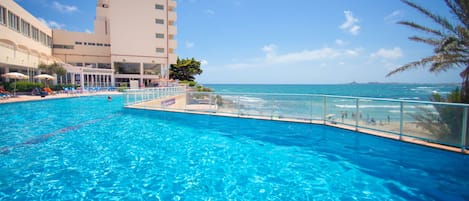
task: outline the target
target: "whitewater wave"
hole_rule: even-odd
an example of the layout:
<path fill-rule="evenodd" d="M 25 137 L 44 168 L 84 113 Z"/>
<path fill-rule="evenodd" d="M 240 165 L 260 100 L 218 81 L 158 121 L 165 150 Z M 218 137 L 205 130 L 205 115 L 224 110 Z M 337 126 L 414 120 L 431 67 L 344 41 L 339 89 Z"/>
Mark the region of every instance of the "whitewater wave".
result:
<path fill-rule="evenodd" d="M 391 108 L 400 108 L 400 105 L 359 105 L 359 108 L 384 108 L 382 109 Z M 434 109 L 434 106 L 432 105 L 419 105 L 417 106 L 414 105 L 410 106 L 404 106 L 404 109 L 412 109 L 419 108 Z M 346 108 L 344 109 L 351 108 L 356 108 L 356 105 L 342 105 L 338 104 L 340 105 L 335 105 L 335 107 L 340 108 Z"/>

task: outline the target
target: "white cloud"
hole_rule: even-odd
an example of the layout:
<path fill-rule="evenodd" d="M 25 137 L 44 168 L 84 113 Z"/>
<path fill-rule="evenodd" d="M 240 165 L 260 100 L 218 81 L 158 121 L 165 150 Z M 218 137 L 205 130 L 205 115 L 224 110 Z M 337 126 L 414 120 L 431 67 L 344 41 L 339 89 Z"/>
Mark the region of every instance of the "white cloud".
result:
<path fill-rule="evenodd" d="M 401 10 L 397 10 L 395 11 L 394 11 L 383 19 L 386 21 L 391 22 L 396 22 L 401 20 L 403 16 L 403 12 Z"/>
<path fill-rule="evenodd" d="M 201 66 L 207 66 L 208 65 L 208 61 L 203 59 L 201 61 L 200 59 Z"/>
<path fill-rule="evenodd" d="M 93 33 L 91 30 L 87 29 L 85 29 L 85 32 L 88 33 Z"/>
<path fill-rule="evenodd" d="M 347 42 L 340 39 L 336 39 L 335 42 L 337 45 L 342 46 L 346 45 L 347 43 Z"/>
<path fill-rule="evenodd" d="M 380 57 L 386 59 L 397 59 L 402 57 L 403 55 L 402 51 L 399 47 L 395 47 L 392 49 L 386 49 L 382 48 L 375 52 L 371 54 L 371 57 Z"/>
<path fill-rule="evenodd" d="M 204 12 L 208 15 L 211 16 L 215 14 L 215 11 L 214 11 L 210 9 L 206 9 Z"/>
<path fill-rule="evenodd" d="M 44 19 L 39 17 L 38 20 L 45 24 L 47 26 L 52 29 L 64 29 L 65 25 L 63 24 L 61 24 L 55 21 L 48 21 Z"/>
<path fill-rule="evenodd" d="M 352 12 L 350 11 L 344 11 L 345 16 L 346 20 L 340 27 L 340 29 L 347 31 L 353 35 L 358 35 L 358 34 L 360 30 L 360 26 L 356 24 L 360 21 L 358 19 L 354 17 Z"/>
<path fill-rule="evenodd" d="M 56 1 L 55 0 L 52 4 L 52 7 L 60 12 L 65 13 L 69 13 L 73 12 L 78 11 L 78 8 L 75 6 L 69 5 L 65 5 L 60 3 Z"/>
<path fill-rule="evenodd" d="M 270 44 L 262 47 L 262 51 L 264 52 L 264 57 L 258 58 L 250 59 L 246 62 L 240 62 L 232 64 L 228 64 L 227 67 L 234 68 L 246 68 L 263 66 L 267 65 L 280 64 L 301 62 L 318 61 L 322 61 L 322 62 L 343 56 L 354 57 L 358 56 L 361 50 L 361 49 L 340 50 L 327 47 L 322 48 L 318 49 L 298 51 L 299 52 L 293 52 L 282 54 L 277 54 L 277 46 L 274 44 Z"/>
<path fill-rule="evenodd" d="M 194 42 L 186 41 L 185 43 L 185 47 L 188 49 L 193 48 L 195 46 Z"/>

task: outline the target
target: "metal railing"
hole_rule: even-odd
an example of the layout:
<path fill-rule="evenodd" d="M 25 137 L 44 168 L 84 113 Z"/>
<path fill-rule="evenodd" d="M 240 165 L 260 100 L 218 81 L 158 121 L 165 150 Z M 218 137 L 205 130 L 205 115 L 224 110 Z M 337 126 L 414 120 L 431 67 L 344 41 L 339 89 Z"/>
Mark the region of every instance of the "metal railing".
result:
<path fill-rule="evenodd" d="M 161 99 L 168 97 L 174 96 L 185 93 L 185 87 L 155 87 L 155 88 L 133 89 L 129 89 L 125 90 L 125 106 L 127 106 L 142 103 L 149 101 Z"/>
<path fill-rule="evenodd" d="M 463 151 L 469 147 L 469 140 L 467 128 L 469 104 L 461 104 L 390 99 L 341 96 L 306 94 L 234 93 L 190 92 L 185 92 L 183 87 L 173 87 L 171 88 L 162 88 L 131 90 L 126 91 L 126 105 L 151 109 L 168 109 L 176 111 L 214 114 L 219 115 L 299 122 L 325 124 L 350 127 L 356 130 L 366 129 L 394 135 L 399 139 L 406 138 L 418 139 L 423 141 L 446 145 L 459 148 Z M 153 101 L 159 99 L 159 102 Z"/>

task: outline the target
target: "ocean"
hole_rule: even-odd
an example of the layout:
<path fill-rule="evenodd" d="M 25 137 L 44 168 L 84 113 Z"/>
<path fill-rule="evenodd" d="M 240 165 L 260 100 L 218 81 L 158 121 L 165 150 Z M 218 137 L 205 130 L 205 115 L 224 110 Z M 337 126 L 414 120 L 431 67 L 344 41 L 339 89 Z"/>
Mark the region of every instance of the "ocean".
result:
<path fill-rule="evenodd" d="M 362 97 L 385 98 L 397 99 L 414 100 L 428 101 L 433 93 L 438 93 L 442 95 L 446 95 L 460 85 L 458 84 L 322 84 L 300 85 L 264 84 L 206 84 L 203 86 L 211 88 L 218 92 L 245 93 L 275 93 L 298 94 L 322 94 L 329 95 L 352 96 Z"/>

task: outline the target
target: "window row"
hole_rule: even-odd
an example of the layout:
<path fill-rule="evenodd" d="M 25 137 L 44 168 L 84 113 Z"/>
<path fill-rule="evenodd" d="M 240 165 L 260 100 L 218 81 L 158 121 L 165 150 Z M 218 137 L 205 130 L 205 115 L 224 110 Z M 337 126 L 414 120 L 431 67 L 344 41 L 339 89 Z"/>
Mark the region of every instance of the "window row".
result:
<path fill-rule="evenodd" d="M 54 43 L 53 48 L 62 49 L 74 49 L 74 46 L 72 45 L 67 45 L 55 44 Z"/>
<path fill-rule="evenodd" d="M 86 63 L 80 62 L 69 62 L 67 63 L 74 66 L 83 67 L 99 68 L 102 69 L 111 69 L 111 64 L 109 63 L 88 63 L 84 62 Z"/>
<path fill-rule="evenodd" d="M 108 44 L 100 43 L 86 42 L 82 42 L 76 41 L 75 44 L 77 45 L 81 45 L 96 46 L 100 46 L 109 47 L 112 45 Z"/>
<path fill-rule="evenodd" d="M 8 21 L 8 27 L 13 30 L 21 33 L 25 36 L 33 39 L 34 40 L 39 42 L 45 46 L 50 47 L 52 47 L 52 37 L 43 32 L 38 30 L 39 29 L 33 26 L 28 22 L 23 19 L 22 19 L 17 15 L 10 11 L 7 11 L 6 7 L 0 6 L 0 24 L 6 25 Z"/>

